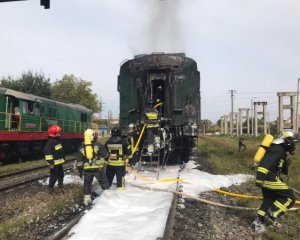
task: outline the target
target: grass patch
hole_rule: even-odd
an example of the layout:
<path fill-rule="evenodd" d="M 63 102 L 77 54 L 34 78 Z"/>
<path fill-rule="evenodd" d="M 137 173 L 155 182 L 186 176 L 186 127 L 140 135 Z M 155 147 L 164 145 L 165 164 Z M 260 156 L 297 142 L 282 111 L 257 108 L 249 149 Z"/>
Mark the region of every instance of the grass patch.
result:
<path fill-rule="evenodd" d="M 14 212 L 13 217 L 4 221 L 0 221 L 0 239 L 21 239 L 22 234 L 29 233 L 33 231 L 39 227 L 47 227 L 47 224 L 52 221 L 59 218 L 59 217 L 74 211 L 76 204 L 80 205 L 83 198 L 83 194 L 82 187 L 78 187 L 77 185 L 68 185 L 68 186 L 64 194 L 60 194 L 50 195 L 46 192 L 41 192 L 35 195 L 17 199 L 8 206 L 6 207 L 6 211 L 8 214 Z"/>
<path fill-rule="evenodd" d="M 217 174 L 236 174 L 241 173 L 255 175 L 255 172 L 251 169 L 253 165 L 253 158 L 263 138 L 244 137 L 244 141 L 247 146 L 246 151 L 238 152 L 238 137 L 214 136 L 199 136 L 198 147 L 202 155 L 207 156 L 209 163 Z M 299 239 L 300 225 L 300 212 L 289 212 L 280 219 L 285 228 L 274 231 L 267 231 L 264 235 L 264 239 L 280 240 L 283 239 Z M 296 146 L 297 150 L 295 155 L 287 155 L 293 161 L 289 169 L 289 176 L 284 178 L 286 183 L 290 186 L 300 191 L 300 176 L 299 172 L 300 168 L 300 147 L 298 143 Z M 254 181 L 251 181 L 242 186 L 243 191 L 253 193 L 249 195 L 261 195 L 260 188 L 255 187 Z M 250 207 L 257 207 L 261 204 L 258 200 L 246 199 L 239 199 L 237 203 L 241 206 Z M 255 212 L 242 212 L 243 216 L 253 219 L 255 215 Z M 295 193 L 297 199 L 300 199 L 300 194 Z M 294 206 L 299 208 L 299 205 Z"/>
<path fill-rule="evenodd" d="M 20 163 L 17 163 L 5 165 L 0 167 L 0 175 L 2 174 L 14 172 L 23 170 L 30 169 L 35 167 L 46 166 L 47 164 L 45 159 L 40 159 L 38 160 L 28 161 Z M 76 154 L 69 154 L 66 156 L 66 160 L 70 160 L 75 158 Z"/>

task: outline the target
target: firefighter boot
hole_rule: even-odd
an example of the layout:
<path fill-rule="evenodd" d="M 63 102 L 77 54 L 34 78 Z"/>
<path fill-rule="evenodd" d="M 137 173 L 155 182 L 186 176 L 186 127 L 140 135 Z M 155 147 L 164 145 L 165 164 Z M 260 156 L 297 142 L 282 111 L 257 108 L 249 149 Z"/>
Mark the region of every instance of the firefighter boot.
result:
<path fill-rule="evenodd" d="M 89 207 L 87 206 L 91 205 L 92 202 L 91 195 L 84 195 L 84 206 Z"/>
<path fill-rule="evenodd" d="M 61 193 L 64 194 L 64 188 L 62 184 L 58 185 L 59 188 Z"/>
<path fill-rule="evenodd" d="M 156 149 L 160 149 L 160 136 L 155 136 L 154 141 L 155 150 Z"/>
<path fill-rule="evenodd" d="M 265 223 L 263 218 L 261 217 L 256 217 L 256 218 L 251 224 L 251 229 L 256 232 L 260 234 L 264 232 L 266 229 Z"/>
<path fill-rule="evenodd" d="M 148 154 L 151 155 L 152 155 L 154 151 L 154 147 L 153 144 L 149 144 L 147 148 Z"/>
<path fill-rule="evenodd" d="M 274 212 L 272 210 L 268 209 L 267 213 L 267 217 L 268 216 L 271 223 L 272 223 L 273 227 L 278 228 L 280 228 L 282 225 L 278 222 L 276 217 L 274 217 Z"/>
<path fill-rule="evenodd" d="M 55 194 L 54 193 L 54 188 L 48 188 L 48 193 L 51 195 Z"/>

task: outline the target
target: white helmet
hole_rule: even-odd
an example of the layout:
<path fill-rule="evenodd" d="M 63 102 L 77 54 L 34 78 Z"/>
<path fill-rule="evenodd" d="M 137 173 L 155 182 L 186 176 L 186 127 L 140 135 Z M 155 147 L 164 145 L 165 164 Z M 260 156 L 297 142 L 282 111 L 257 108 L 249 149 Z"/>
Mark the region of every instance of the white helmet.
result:
<path fill-rule="evenodd" d="M 298 135 L 294 130 L 290 129 L 286 129 L 282 131 L 279 137 L 283 139 L 286 143 L 291 144 L 298 141 Z"/>
<path fill-rule="evenodd" d="M 136 130 L 136 125 L 134 123 L 130 123 L 128 127 L 129 128 L 129 132 L 132 132 Z"/>
<path fill-rule="evenodd" d="M 298 135 L 294 130 L 290 129 L 284 129 L 286 130 L 282 131 L 279 137 L 280 138 L 284 140 L 284 144 L 285 150 L 289 152 L 292 156 L 295 152 L 295 142 L 299 141 L 298 140 Z"/>

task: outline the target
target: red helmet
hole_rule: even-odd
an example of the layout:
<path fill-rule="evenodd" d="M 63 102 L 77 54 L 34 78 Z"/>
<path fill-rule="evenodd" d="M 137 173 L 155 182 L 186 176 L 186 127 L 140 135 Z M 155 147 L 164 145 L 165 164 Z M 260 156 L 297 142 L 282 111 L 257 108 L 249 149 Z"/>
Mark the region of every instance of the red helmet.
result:
<path fill-rule="evenodd" d="M 50 137 L 51 136 L 53 137 L 60 136 L 61 128 L 57 125 L 53 125 L 49 128 L 48 132 Z"/>

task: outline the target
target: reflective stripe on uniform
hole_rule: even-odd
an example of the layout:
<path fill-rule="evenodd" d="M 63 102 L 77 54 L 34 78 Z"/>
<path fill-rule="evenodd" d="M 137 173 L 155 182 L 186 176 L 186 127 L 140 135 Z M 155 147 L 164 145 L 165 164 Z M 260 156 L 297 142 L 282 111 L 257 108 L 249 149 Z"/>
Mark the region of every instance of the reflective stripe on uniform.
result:
<path fill-rule="evenodd" d="M 125 186 L 125 179 L 126 178 L 122 177 L 122 186 L 121 187 L 117 187 L 117 190 L 124 190 Z"/>
<path fill-rule="evenodd" d="M 59 144 L 55 146 L 55 149 L 56 151 L 62 149 L 62 145 L 60 144 Z"/>
<path fill-rule="evenodd" d="M 262 210 L 258 210 L 257 214 L 264 217 L 266 214 L 266 212 Z"/>
<path fill-rule="evenodd" d="M 123 151 L 122 144 L 109 144 L 107 146 L 110 154 L 112 152 L 110 151 L 117 150 L 118 150 L 120 155 L 123 155 Z"/>
<path fill-rule="evenodd" d="M 122 159 L 118 159 L 120 160 L 115 161 L 117 160 L 112 160 L 111 162 L 109 159 L 107 165 L 114 166 L 125 166 L 125 161 Z"/>
<path fill-rule="evenodd" d="M 156 124 L 147 124 L 147 128 L 155 128 L 159 127 L 159 123 L 154 123 Z"/>
<path fill-rule="evenodd" d="M 278 189 L 276 190 L 283 189 L 281 190 L 289 189 L 289 187 L 283 182 L 279 181 L 275 182 L 269 181 L 264 181 L 262 185 L 263 187 L 271 189 Z"/>
<path fill-rule="evenodd" d="M 287 212 L 288 209 L 287 208 L 290 204 L 293 201 L 289 198 L 288 198 L 286 203 L 284 204 L 283 204 L 276 200 L 273 204 L 279 209 L 275 212 L 274 212 L 273 216 L 276 217 L 282 212 L 285 212 L 283 213 Z"/>
<path fill-rule="evenodd" d="M 153 113 L 152 111 L 151 113 L 147 113 L 145 114 L 149 120 L 156 120 L 158 117 L 158 113 L 153 112 L 155 113 Z"/>
<path fill-rule="evenodd" d="M 280 159 L 278 167 L 281 168 L 283 167 L 284 161 L 283 159 Z"/>
<path fill-rule="evenodd" d="M 104 166 L 94 165 L 88 165 L 88 164 L 84 166 L 84 168 L 85 170 L 90 169 L 99 169 L 103 167 Z"/>
<path fill-rule="evenodd" d="M 57 165 L 62 164 L 66 161 L 63 159 L 56 159 L 58 160 L 54 160 L 54 165 Z"/>
<path fill-rule="evenodd" d="M 269 172 L 266 168 L 262 167 L 258 167 L 257 170 L 257 172 L 260 172 L 266 174 Z"/>
<path fill-rule="evenodd" d="M 103 159 L 98 159 L 100 160 L 96 160 L 92 161 L 92 165 L 91 165 L 88 163 L 84 163 L 84 169 L 94 169 L 98 168 L 98 169 L 103 167 L 105 162 L 105 160 Z"/>
<path fill-rule="evenodd" d="M 53 155 L 45 155 L 45 159 L 48 160 L 46 161 L 53 160 Z"/>
<path fill-rule="evenodd" d="M 123 153 L 123 148 L 122 144 L 108 144 L 107 146 L 109 154 L 108 165 L 113 166 L 123 166 L 125 165 L 125 161 L 122 159 Z M 130 145 L 128 145 L 128 146 L 130 150 Z M 118 151 L 118 153 L 115 152 Z"/>

